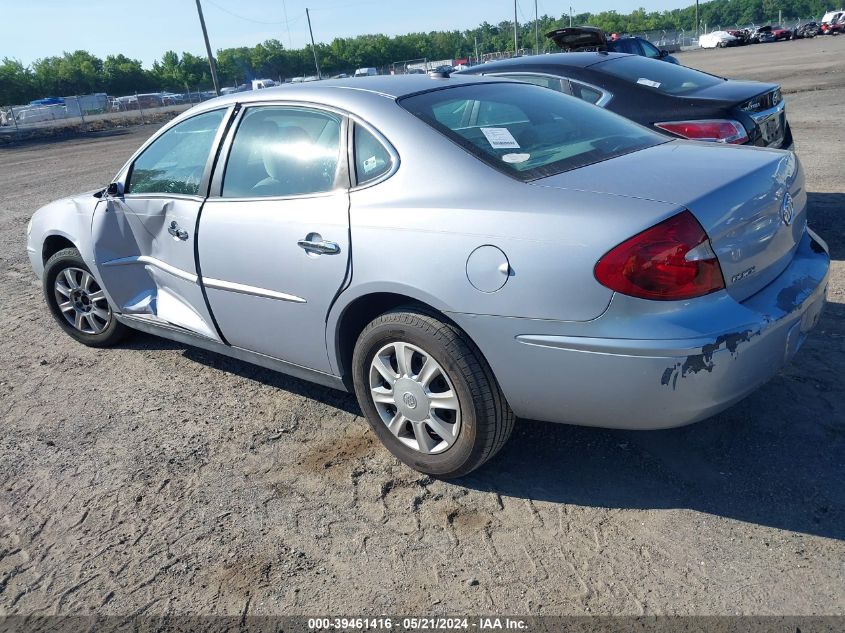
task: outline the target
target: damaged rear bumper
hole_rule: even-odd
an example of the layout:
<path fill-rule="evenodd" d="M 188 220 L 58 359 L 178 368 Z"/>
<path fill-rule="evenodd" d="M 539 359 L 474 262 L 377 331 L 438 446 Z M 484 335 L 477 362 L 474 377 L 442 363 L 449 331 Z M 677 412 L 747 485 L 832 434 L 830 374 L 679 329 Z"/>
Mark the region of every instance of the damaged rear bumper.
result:
<path fill-rule="evenodd" d="M 825 302 L 830 260 L 824 243 L 810 232 L 806 233 L 789 267 L 769 285 L 745 301 L 737 302 L 724 291 L 689 302 L 648 302 L 616 294 L 604 315 L 588 323 L 549 321 L 460 314 L 449 315 L 472 336 L 487 358 L 515 414 L 524 418 L 613 428 L 658 429 L 684 425 L 712 416 L 753 392 L 772 377 L 794 356 L 811 329 L 816 325 Z"/>

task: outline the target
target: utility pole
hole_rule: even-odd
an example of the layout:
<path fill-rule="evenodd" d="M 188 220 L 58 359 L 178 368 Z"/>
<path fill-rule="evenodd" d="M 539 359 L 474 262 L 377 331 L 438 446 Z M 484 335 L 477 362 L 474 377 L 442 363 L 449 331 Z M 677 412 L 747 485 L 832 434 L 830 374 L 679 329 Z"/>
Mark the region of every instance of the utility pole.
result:
<path fill-rule="evenodd" d="M 479 51 L 478 46 L 478 39 L 476 34 L 475 36 L 475 51 L 476 63 L 480 63 Z"/>
<path fill-rule="evenodd" d="M 321 79 L 321 73 L 319 65 L 317 53 L 312 29 L 311 25 L 309 9 L 306 7 L 306 13 L 308 24 L 312 47 L 312 51 L 314 56 L 315 65 L 317 72 L 318 79 Z"/>
<path fill-rule="evenodd" d="M 200 22 L 206 47 L 211 74 L 216 95 L 220 95 L 216 64 L 209 41 L 208 35 L 200 2 L 200 0 L 196 0 L 196 4 Z"/>
<path fill-rule="evenodd" d="M 534 5 L 535 3 L 535 46 L 534 55 L 539 54 L 539 38 L 538 7 L 538 0 L 535 0 Z"/>
<path fill-rule="evenodd" d="M 695 22 L 696 38 L 698 39 L 700 37 L 700 33 L 699 10 L 699 0 L 696 0 L 695 11 Z"/>
<path fill-rule="evenodd" d="M 518 26 L 517 17 L 517 0 L 514 0 L 514 55 L 518 54 L 517 53 L 518 47 L 518 37 L 517 30 Z"/>
<path fill-rule="evenodd" d="M 573 9 L 571 5 L 570 4 L 569 11 L 569 27 L 571 28 L 573 25 L 573 17 L 572 12 L 573 14 Z"/>
<path fill-rule="evenodd" d="M 779 9 L 779 13 L 778 24 L 780 27 L 782 24 L 782 11 L 783 10 Z"/>

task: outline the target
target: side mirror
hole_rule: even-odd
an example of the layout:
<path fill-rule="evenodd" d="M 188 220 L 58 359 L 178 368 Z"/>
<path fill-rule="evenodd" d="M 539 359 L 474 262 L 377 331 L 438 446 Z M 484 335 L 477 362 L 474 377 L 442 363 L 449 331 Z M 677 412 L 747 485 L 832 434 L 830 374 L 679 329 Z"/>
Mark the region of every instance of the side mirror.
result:
<path fill-rule="evenodd" d="M 123 195 L 123 187 L 122 183 L 117 182 L 113 182 L 108 185 L 106 192 L 109 197 L 119 197 Z"/>
<path fill-rule="evenodd" d="M 659 52 L 661 60 L 669 56 L 669 52 L 667 50 L 663 49 L 662 48 Z"/>

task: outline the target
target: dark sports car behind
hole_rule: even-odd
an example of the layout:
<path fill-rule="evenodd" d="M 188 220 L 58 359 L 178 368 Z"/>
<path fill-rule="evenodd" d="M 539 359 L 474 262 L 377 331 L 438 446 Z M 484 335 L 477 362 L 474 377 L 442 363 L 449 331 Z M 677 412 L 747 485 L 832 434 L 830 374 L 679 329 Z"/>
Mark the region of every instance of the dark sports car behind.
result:
<path fill-rule="evenodd" d="M 514 58 L 475 66 L 461 73 L 500 76 L 525 81 L 578 97 L 671 136 L 702 140 L 788 149 L 794 144 L 785 113 L 785 106 L 779 85 L 748 81 L 730 80 L 679 65 L 669 64 L 639 56 L 601 52 L 579 52 Z"/>

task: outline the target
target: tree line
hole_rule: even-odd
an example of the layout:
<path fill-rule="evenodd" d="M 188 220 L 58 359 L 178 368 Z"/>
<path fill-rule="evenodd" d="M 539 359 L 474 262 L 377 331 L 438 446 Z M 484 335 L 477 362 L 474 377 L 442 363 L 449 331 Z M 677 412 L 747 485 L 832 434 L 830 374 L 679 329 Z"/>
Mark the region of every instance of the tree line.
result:
<path fill-rule="evenodd" d="M 118 54 L 101 59 L 88 52 L 80 50 L 37 60 L 29 66 L 7 56 L 0 64 L 0 105 L 22 104 L 38 98 L 104 92 L 114 96 L 162 90 L 181 92 L 210 89 L 212 84 L 206 56 L 168 51 L 148 69 L 140 61 Z M 513 22 L 504 21 L 494 25 L 486 22 L 473 29 L 404 34 L 396 36 L 370 35 L 336 39 L 316 46 L 323 75 L 348 72 L 360 67 L 386 68 L 392 63 L 426 58 L 431 60 L 468 58 L 483 53 L 514 50 Z M 315 74 L 312 48 L 286 49 L 279 40 L 272 39 L 256 45 L 217 50 L 216 58 L 221 86 L 235 86 L 255 78 L 281 79 Z M 700 5 L 699 22 L 710 27 L 767 23 L 776 20 L 780 9 L 785 18 L 819 17 L 826 9 L 826 0 L 713 0 Z M 659 30 L 695 30 L 695 9 L 694 5 L 681 9 L 651 13 L 641 8 L 624 15 L 613 11 L 572 15 L 572 24 L 587 24 L 599 27 L 608 32 L 630 33 Z M 569 24 L 569 14 L 558 17 L 544 15 L 539 18 L 540 49 L 549 48 L 543 33 Z M 518 25 L 520 48 L 533 48 L 535 40 L 534 22 L 530 20 Z"/>

